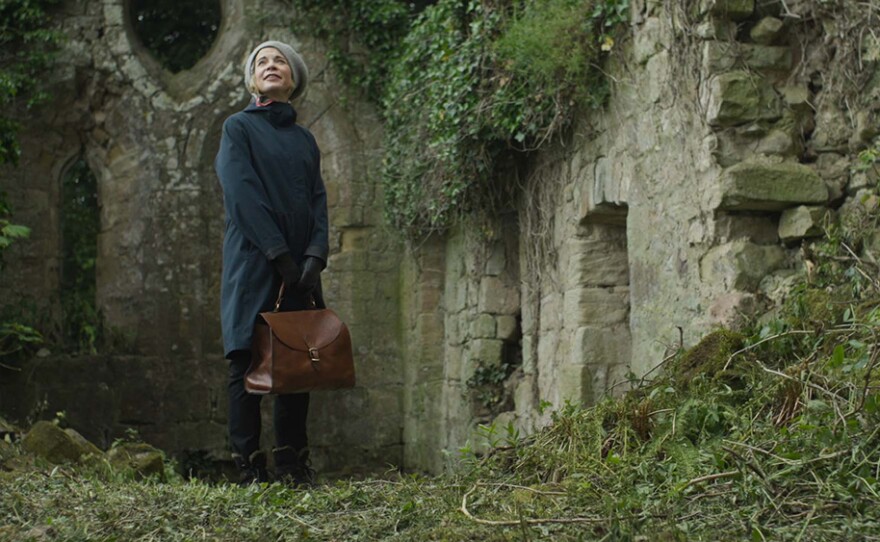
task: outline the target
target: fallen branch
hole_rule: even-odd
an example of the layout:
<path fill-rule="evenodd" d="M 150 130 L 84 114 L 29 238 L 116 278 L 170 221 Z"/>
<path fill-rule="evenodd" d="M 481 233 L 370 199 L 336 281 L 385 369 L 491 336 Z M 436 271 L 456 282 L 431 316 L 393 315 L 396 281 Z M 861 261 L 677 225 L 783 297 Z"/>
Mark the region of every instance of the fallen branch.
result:
<path fill-rule="evenodd" d="M 808 335 L 813 334 L 816 332 L 805 330 L 791 330 L 768 337 L 767 337 L 755 343 L 738 350 L 730 355 L 722 370 L 727 371 L 731 362 L 735 357 L 752 349 L 753 349 L 762 344 L 776 339 L 791 335 Z"/>
<path fill-rule="evenodd" d="M 477 483 L 463 495 L 460 509 L 463 514 L 471 520 L 479 524 L 497 526 L 517 526 L 528 525 L 553 524 L 597 523 L 609 522 L 640 518 L 641 516 L 609 517 L 587 517 L 579 516 L 568 518 L 543 518 L 512 520 L 489 520 L 476 517 L 469 511 L 467 505 L 468 497 L 479 487 L 486 484 Z"/>
<path fill-rule="evenodd" d="M 713 480 L 731 477 L 740 474 L 739 470 L 731 471 L 720 473 L 713 474 L 695 478 L 687 482 L 681 489 L 681 491 L 692 485 Z"/>

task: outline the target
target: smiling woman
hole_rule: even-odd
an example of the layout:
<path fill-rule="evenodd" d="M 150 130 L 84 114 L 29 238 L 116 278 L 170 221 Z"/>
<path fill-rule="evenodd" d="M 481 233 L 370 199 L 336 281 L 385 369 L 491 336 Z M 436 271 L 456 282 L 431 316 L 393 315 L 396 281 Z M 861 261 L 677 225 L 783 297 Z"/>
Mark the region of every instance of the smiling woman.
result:
<path fill-rule="evenodd" d="M 309 79 L 305 63 L 292 47 L 279 41 L 267 41 L 254 48 L 244 65 L 244 83 L 254 100 L 243 110 L 225 120 L 215 166 L 223 191 L 226 216 L 221 285 L 221 318 L 225 357 L 229 360 L 229 437 L 234 459 L 241 472 L 241 483 L 263 482 L 268 479 L 265 454 L 260 451 L 260 395 L 251 395 L 244 389 L 244 376 L 250 364 L 256 316 L 275 307 L 276 296 L 282 312 L 324 306 L 320 278 L 329 254 L 327 197 L 320 171 L 320 153 L 314 136 L 304 127 L 296 123 L 297 115 L 290 102 L 304 92 Z M 306 426 L 309 397 L 308 393 L 278 395 L 274 402 L 275 447 L 273 455 L 276 478 L 294 484 L 311 484 L 314 474 L 310 467 Z M 278 291 L 283 283 L 285 295 L 282 300 Z"/>

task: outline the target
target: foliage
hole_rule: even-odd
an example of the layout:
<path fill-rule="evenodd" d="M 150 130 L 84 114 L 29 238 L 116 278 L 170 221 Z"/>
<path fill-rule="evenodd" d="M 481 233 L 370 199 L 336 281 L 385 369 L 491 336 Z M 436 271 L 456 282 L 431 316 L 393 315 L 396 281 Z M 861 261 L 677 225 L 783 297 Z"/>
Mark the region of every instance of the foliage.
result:
<path fill-rule="evenodd" d="M 207 2 L 200 0 L 136 0 L 131 3 L 130 10 L 133 27 L 145 46 L 165 68 L 174 73 L 191 68 L 208 52 L 217 34 L 220 23 L 220 3 L 216 0 Z"/>
<path fill-rule="evenodd" d="M 38 330 L 15 319 L 0 318 L 0 367 L 7 368 L 13 367 L 9 363 L 16 361 L 25 354 L 29 353 L 31 348 L 41 343 L 44 339 Z M 12 223 L 9 218 L 12 213 L 6 200 L 6 195 L 0 192 L 0 272 L 4 268 L 3 254 L 14 241 L 27 238 L 30 234 L 30 227 Z"/>
<path fill-rule="evenodd" d="M 389 69 L 399 55 L 399 44 L 409 30 L 414 13 L 426 2 L 410 3 L 396 0 L 293 0 L 297 13 L 295 29 L 321 38 L 328 46 L 328 58 L 332 62 L 343 82 L 364 93 L 368 98 L 377 103 L 381 102 Z"/>
<path fill-rule="evenodd" d="M 53 58 L 56 47 L 60 40 L 60 33 L 50 29 L 48 9 L 58 4 L 60 0 L 0 0 L 0 165 L 8 163 L 17 164 L 20 152 L 17 135 L 20 125 L 8 115 L 8 111 L 17 108 L 30 109 L 49 98 L 44 86 L 34 86 L 34 80 L 45 80 L 44 75 Z M 30 347 L 41 342 L 42 338 L 37 330 L 19 321 L 3 319 L 0 323 L 0 360 L 7 361 L 27 352 Z M 12 222 L 10 209 L 5 194 L 0 194 L 0 272 L 3 267 L 3 253 L 14 241 L 26 238 L 30 232 L 29 228 Z"/>
<path fill-rule="evenodd" d="M 60 38 L 59 33 L 49 29 L 48 9 L 58 4 L 60 0 L 1 0 L 0 5 L 0 164 L 17 162 L 19 151 L 16 135 L 19 125 L 5 114 L 9 108 L 30 108 L 46 100 L 48 96 L 44 85 L 34 85 L 35 80 L 45 80 L 45 74 Z"/>
<path fill-rule="evenodd" d="M 391 222 L 412 238 L 448 227 L 457 217 L 469 211 L 490 209 L 513 188 L 509 184 L 495 182 L 517 153 L 534 149 L 567 127 L 577 107 L 599 107 L 608 95 L 607 81 L 598 66 L 603 55 L 614 46 L 614 32 L 628 19 L 629 0 L 477 0 L 404 3 L 398 0 L 335 0 L 333 9 L 316 0 L 294 0 L 301 29 L 322 38 L 329 47 L 329 55 L 342 79 L 379 103 L 385 120 L 385 157 L 383 171 L 387 212 Z"/>
<path fill-rule="evenodd" d="M 97 252 L 97 238 L 100 227 L 96 180 L 84 160 L 79 159 L 64 178 L 62 189 L 62 221 L 63 248 L 61 294 L 64 329 L 64 342 L 70 352 L 95 353 L 101 330 L 101 318 L 96 307 L 96 282 L 95 267 Z"/>
<path fill-rule="evenodd" d="M 462 213 L 477 209 L 489 209 L 511 187 L 492 184 L 517 151 L 533 150 L 567 126 L 577 106 L 602 104 L 607 91 L 605 80 L 597 66 L 604 49 L 613 44 L 609 34 L 626 17 L 628 1 L 544 0 L 519 3 L 442 0 L 422 13 L 404 42 L 401 59 L 393 66 L 384 102 L 386 125 L 384 180 L 387 212 L 392 223 L 412 237 L 447 228 Z"/>
<path fill-rule="evenodd" d="M 874 140 L 873 144 L 859 153 L 858 157 L 858 161 L 854 168 L 855 171 L 872 171 L 876 174 L 880 174 L 880 136 Z"/>
<path fill-rule="evenodd" d="M 467 381 L 467 388 L 473 392 L 477 401 L 482 405 L 490 410 L 502 403 L 505 398 L 504 384 L 516 368 L 516 366 L 506 361 L 498 363 L 479 364 L 475 367 L 473 375 Z"/>

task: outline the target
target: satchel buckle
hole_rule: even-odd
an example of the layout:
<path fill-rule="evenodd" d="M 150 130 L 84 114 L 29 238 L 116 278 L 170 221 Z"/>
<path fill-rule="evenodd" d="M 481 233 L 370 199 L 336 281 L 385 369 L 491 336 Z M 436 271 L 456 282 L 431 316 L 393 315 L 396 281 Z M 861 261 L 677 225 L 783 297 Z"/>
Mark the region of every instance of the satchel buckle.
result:
<path fill-rule="evenodd" d="M 314 363 L 318 362 L 320 361 L 319 352 L 317 348 L 309 348 L 309 354 L 310 360 Z"/>

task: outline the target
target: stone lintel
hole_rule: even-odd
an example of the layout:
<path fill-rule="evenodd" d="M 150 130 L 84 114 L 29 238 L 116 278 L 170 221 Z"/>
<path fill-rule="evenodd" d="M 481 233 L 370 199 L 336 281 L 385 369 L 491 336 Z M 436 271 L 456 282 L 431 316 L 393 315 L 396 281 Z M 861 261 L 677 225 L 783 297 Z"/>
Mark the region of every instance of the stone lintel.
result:
<path fill-rule="evenodd" d="M 724 172 L 722 182 L 722 196 L 719 208 L 723 210 L 778 211 L 798 205 L 809 204 L 824 204 L 828 199 L 828 189 L 821 177 L 809 166 L 793 162 L 773 163 L 747 161 L 732 166 Z"/>

